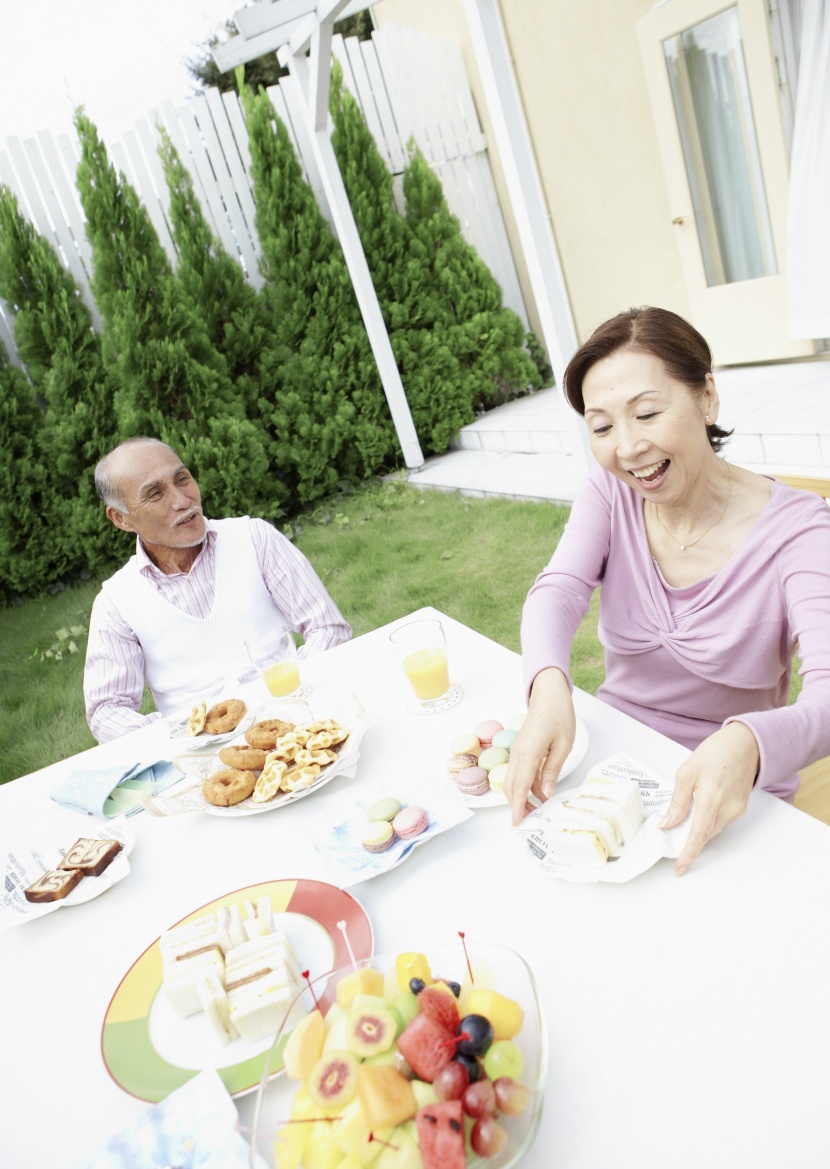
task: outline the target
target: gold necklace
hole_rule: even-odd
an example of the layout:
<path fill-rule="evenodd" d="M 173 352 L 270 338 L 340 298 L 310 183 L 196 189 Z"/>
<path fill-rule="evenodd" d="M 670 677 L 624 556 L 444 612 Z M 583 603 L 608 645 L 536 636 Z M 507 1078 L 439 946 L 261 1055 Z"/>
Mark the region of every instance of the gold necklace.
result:
<path fill-rule="evenodd" d="M 701 540 L 716 526 L 724 519 L 731 500 L 733 481 L 731 465 L 726 463 L 729 475 L 729 490 L 727 500 L 723 510 L 717 520 L 712 524 L 699 536 L 693 540 L 682 543 L 671 533 L 664 523 L 660 514 L 659 506 L 655 504 L 658 522 L 663 529 L 678 546 L 682 552 L 697 543 Z"/>

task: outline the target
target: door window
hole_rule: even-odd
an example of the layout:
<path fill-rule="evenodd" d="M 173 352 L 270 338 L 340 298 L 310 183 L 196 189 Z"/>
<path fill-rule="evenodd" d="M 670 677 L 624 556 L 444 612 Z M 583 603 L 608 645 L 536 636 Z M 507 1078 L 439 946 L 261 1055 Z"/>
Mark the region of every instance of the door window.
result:
<path fill-rule="evenodd" d="M 708 286 L 714 286 L 773 275 L 777 269 L 742 47 L 737 8 L 730 8 L 662 42 L 668 70 Z"/>

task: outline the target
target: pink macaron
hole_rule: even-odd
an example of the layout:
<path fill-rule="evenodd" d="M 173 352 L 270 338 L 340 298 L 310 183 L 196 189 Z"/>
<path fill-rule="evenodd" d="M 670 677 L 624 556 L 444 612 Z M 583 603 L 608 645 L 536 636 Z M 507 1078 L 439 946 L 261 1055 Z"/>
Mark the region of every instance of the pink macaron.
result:
<path fill-rule="evenodd" d="M 493 736 L 504 729 L 502 724 L 495 720 L 485 720 L 474 729 L 474 734 L 479 739 L 482 749 L 486 749 L 492 746 Z"/>
<path fill-rule="evenodd" d="M 476 766 L 463 769 L 456 774 L 455 780 L 461 793 L 468 796 L 479 796 L 488 792 L 490 788 L 488 773 L 484 768 Z"/>
<path fill-rule="evenodd" d="M 417 805 L 410 805 L 399 812 L 392 822 L 392 826 L 398 837 L 404 840 L 416 837 L 425 831 L 429 823 L 428 814 L 423 808 Z"/>

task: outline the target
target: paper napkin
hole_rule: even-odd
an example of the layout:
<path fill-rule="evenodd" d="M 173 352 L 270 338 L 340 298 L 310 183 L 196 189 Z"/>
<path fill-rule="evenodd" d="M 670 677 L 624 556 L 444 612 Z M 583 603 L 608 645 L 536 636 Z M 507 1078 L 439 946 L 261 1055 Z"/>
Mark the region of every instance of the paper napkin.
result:
<path fill-rule="evenodd" d="M 83 813 L 109 819 L 121 815 L 130 816 L 142 810 L 142 801 L 145 797 L 158 794 L 179 781 L 183 774 L 169 761 L 160 761 L 147 766 L 140 763 L 126 766 L 122 764 L 100 770 L 76 771 L 67 776 L 50 795 L 53 800 Z"/>
<path fill-rule="evenodd" d="M 216 1071 L 209 1070 L 199 1073 L 161 1102 L 148 1108 L 131 1127 L 110 1138 L 90 1157 L 77 1165 L 75 1169 L 158 1169 L 162 1167 L 181 1169 L 249 1169 L 251 1155 L 248 1143 L 239 1131 L 236 1107 Z M 264 1169 L 264 1162 L 256 1154 L 254 1164 Z"/>

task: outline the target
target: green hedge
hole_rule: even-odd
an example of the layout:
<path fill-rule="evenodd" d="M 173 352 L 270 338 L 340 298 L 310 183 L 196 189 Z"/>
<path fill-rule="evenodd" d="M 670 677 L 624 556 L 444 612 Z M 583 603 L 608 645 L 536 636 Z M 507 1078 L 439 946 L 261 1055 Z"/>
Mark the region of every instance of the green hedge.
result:
<path fill-rule="evenodd" d="M 95 126 L 79 108 L 75 121 L 82 151 L 76 179 L 93 256 L 92 292 L 103 324 L 96 335 L 83 295 L 49 243 L 24 218 L 11 191 L 0 185 L 0 294 L 14 314 L 15 343 L 25 370 L 12 368 L 0 346 L 0 603 L 75 579 L 104 574 L 124 558 L 125 544 L 106 519 L 92 482 L 93 465 L 114 443 L 137 434 L 155 435 L 178 449 L 198 479 L 208 513 L 218 516 L 249 512 L 277 522 L 348 484 L 395 468 L 402 456 L 341 247 L 320 209 L 267 94 L 243 89 L 264 284 L 258 292 L 210 232 L 187 172 L 165 133 L 159 149 L 170 193 L 170 220 L 178 261 L 172 265 L 136 192 L 112 164 Z M 540 385 L 520 320 L 502 305 L 498 283 L 463 238 L 436 178 L 415 150 L 404 178 L 405 215 L 395 207 L 390 176 L 357 105 L 336 70 L 332 92 L 333 141 L 424 453 L 441 453 L 476 411 Z"/>

